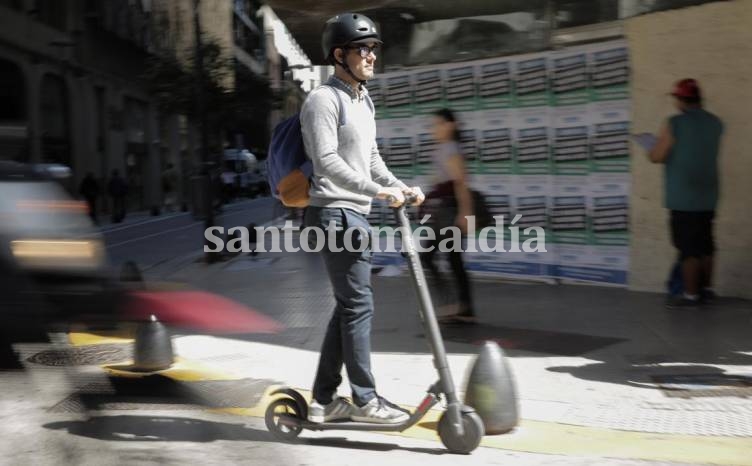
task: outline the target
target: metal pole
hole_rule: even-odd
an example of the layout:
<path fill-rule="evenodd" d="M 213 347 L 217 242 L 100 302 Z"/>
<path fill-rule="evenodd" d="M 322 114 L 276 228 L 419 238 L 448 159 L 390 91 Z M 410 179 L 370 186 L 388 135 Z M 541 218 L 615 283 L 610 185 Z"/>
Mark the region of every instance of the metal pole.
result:
<path fill-rule="evenodd" d="M 200 150 L 202 166 L 202 175 L 204 186 L 204 194 L 203 198 L 205 213 L 204 220 L 205 226 L 205 230 L 214 226 L 214 220 L 211 172 L 210 167 L 210 159 L 208 145 L 208 134 L 207 121 L 205 107 L 204 84 L 203 53 L 200 24 L 200 0 L 194 0 L 193 6 L 194 10 L 195 52 L 194 62 L 195 68 L 195 75 L 197 107 L 200 129 L 201 146 Z M 208 264 L 216 261 L 216 254 L 208 251 L 205 258 Z M 206 238 L 204 244 L 211 248 L 212 244 Z"/>
<path fill-rule="evenodd" d="M 546 0 L 544 8 L 544 20 L 546 24 L 546 29 L 544 33 L 545 37 L 545 49 L 553 48 L 552 40 L 554 35 L 554 32 L 558 26 L 557 22 L 556 13 L 556 6 L 554 0 Z"/>

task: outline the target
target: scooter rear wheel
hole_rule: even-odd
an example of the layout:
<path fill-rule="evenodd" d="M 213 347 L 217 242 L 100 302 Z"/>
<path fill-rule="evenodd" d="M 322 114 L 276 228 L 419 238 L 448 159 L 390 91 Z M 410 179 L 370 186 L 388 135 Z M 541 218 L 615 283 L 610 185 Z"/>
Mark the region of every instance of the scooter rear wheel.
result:
<path fill-rule="evenodd" d="M 302 427 L 299 422 L 295 423 L 289 421 L 302 420 L 300 408 L 296 402 L 289 398 L 282 398 L 271 403 L 267 408 L 265 414 L 265 423 L 269 431 L 278 439 L 287 442 L 294 441 L 302 431 Z"/>
<path fill-rule="evenodd" d="M 450 452 L 460 454 L 468 454 L 475 450 L 479 445 L 484 434 L 484 426 L 482 421 L 476 412 L 468 412 L 462 413 L 462 420 L 464 432 L 463 436 L 459 437 L 457 436 L 449 418 L 448 412 L 444 412 L 441 417 L 438 424 L 438 433 L 441 440 L 444 445 Z"/>

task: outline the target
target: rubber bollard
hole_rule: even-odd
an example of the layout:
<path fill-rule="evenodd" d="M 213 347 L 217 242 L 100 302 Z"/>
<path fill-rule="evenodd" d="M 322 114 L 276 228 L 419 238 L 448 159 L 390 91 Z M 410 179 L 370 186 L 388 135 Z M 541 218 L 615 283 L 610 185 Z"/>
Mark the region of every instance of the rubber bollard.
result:
<path fill-rule="evenodd" d="M 474 408 L 484 422 L 486 435 L 495 435 L 502 434 L 510 431 L 516 427 L 519 421 L 518 406 L 515 385 L 512 372 L 503 351 L 496 342 L 486 341 L 475 361 L 468 379 L 465 395 L 465 404 Z"/>
<path fill-rule="evenodd" d="M 171 337 L 167 328 L 152 315 L 149 321 L 140 323 L 137 329 L 134 347 L 134 369 L 138 371 L 147 372 L 152 372 L 167 369 L 174 363 L 174 354 Z"/>

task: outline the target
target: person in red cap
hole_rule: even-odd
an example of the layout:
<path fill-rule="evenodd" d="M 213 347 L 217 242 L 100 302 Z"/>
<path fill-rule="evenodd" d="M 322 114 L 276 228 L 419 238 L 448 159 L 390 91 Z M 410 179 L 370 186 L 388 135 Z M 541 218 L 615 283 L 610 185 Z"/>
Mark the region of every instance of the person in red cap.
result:
<path fill-rule="evenodd" d="M 656 143 L 649 153 L 651 162 L 665 164 L 665 207 L 670 210 L 670 221 L 672 242 L 678 251 L 684 290 L 683 294 L 668 297 L 667 307 L 694 307 L 702 302 L 709 303 L 715 296 L 712 287 L 713 260 L 715 248 L 713 236 L 713 224 L 719 196 L 718 168 L 717 161 L 723 126 L 720 119 L 703 108 L 700 87 L 695 79 L 682 79 L 676 83 L 671 94 L 675 99 L 675 104 L 680 113 L 669 118 L 661 129 Z"/>

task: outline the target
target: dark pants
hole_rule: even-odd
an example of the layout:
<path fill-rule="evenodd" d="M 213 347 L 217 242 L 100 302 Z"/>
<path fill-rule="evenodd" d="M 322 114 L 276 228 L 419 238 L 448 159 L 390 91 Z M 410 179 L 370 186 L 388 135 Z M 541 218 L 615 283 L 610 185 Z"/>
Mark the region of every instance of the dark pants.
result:
<path fill-rule="evenodd" d="M 116 196 L 112 198 L 113 202 L 112 219 L 112 223 L 118 223 L 122 221 L 125 217 L 126 213 L 126 200 L 125 196 Z"/>
<path fill-rule="evenodd" d="M 370 352 L 371 348 L 370 334 L 374 309 L 371 281 L 371 265 L 372 253 L 370 244 L 363 252 L 333 252 L 329 250 L 329 235 L 326 234 L 326 247 L 321 251 L 333 290 L 336 303 L 334 311 L 329 323 L 321 350 L 319 364 L 313 388 L 313 398 L 323 404 L 329 403 L 342 381 L 341 370 L 344 363 L 351 385 L 353 401 L 358 405 L 363 405 L 376 396 L 375 383 L 371 370 Z M 343 230 L 336 237 L 335 246 L 343 247 L 344 230 L 355 226 L 370 231 L 367 218 L 349 209 L 308 207 L 305 213 L 305 227 L 326 228 L 332 220 L 335 226 Z M 353 234 L 353 245 L 358 246 L 363 239 L 359 234 Z M 309 234 L 309 241 L 315 239 L 317 235 Z"/>
<path fill-rule="evenodd" d="M 95 224 L 98 223 L 97 218 L 97 214 L 96 197 L 85 197 L 89 211 L 89 215 L 91 219 Z"/>
<path fill-rule="evenodd" d="M 451 288 L 445 285 L 443 278 L 435 263 L 436 255 L 440 252 L 438 247 L 442 240 L 451 237 L 451 235 L 441 235 L 440 230 L 454 225 L 458 212 L 458 204 L 454 194 L 452 181 L 438 184 L 429 194 L 422 214 L 431 214 L 433 221 L 430 225 L 433 227 L 436 239 L 424 241 L 422 245 L 425 249 L 433 247 L 431 251 L 421 253 L 421 261 L 424 267 L 428 272 L 430 277 L 438 283 L 437 288 L 442 294 L 444 304 L 448 304 L 448 293 Z M 473 316 L 473 308 L 470 284 L 462 256 L 462 251 L 451 251 L 446 253 L 451 267 L 456 288 L 458 301 L 461 307 L 460 313 Z"/>
<path fill-rule="evenodd" d="M 472 299 L 469 279 L 464 264 L 461 251 L 451 251 L 446 253 L 450 264 L 457 292 L 457 297 L 461 307 L 460 312 L 466 314 L 473 315 Z M 450 288 L 445 285 L 441 274 L 435 262 L 436 254 L 440 252 L 438 246 L 444 238 L 438 236 L 435 240 L 425 242 L 423 246 L 429 248 L 433 246 L 432 250 L 421 254 L 421 262 L 428 272 L 430 277 L 438 283 L 437 289 L 445 293 Z"/>

